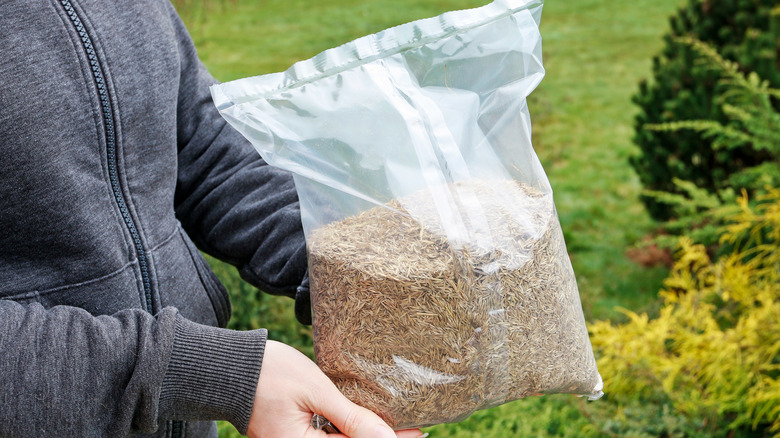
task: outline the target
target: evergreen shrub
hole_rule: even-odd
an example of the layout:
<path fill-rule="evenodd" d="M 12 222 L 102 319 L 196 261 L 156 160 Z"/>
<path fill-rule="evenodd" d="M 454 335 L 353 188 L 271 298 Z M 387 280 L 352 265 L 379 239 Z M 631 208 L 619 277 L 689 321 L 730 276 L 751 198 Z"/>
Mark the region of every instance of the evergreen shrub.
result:
<path fill-rule="evenodd" d="M 638 93 L 632 98 L 640 111 L 636 117 L 634 141 L 640 149 L 640 154 L 629 160 L 647 189 L 672 193 L 683 193 L 672 181 L 685 180 L 711 192 L 720 190 L 731 175 L 744 168 L 757 165 L 765 159 L 762 153 L 749 147 L 732 149 L 712 147 L 712 140 L 693 130 L 655 131 L 643 129 L 645 125 L 687 120 L 711 120 L 726 124 L 728 119 L 718 101 L 720 73 L 698 62 L 694 48 L 676 41 L 680 37 L 694 38 L 712 46 L 726 59 L 737 63 L 742 71 L 754 71 L 774 87 L 780 86 L 780 8 L 775 0 L 690 0 L 670 20 L 670 30 L 665 37 L 665 47 L 661 54 L 653 58 L 653 80 L 640 82 Z M 652 217 L 665 221 L 674 216 L 674 211 L 667 205 L 650 196 L 642 197 Z"/>
<path fill-rule="evenodd" d="M 677 429 L 665 430 L 667 436 L 737 436 L 780 437 L 780 249 L 780 189 L 773 188 L 751 204 L 745 196 L 739 199 L 739 213 L 728 220 L 720 239 L 734 251 L 713 262 L 703 246 L 682 237 L 674 266 L 661 293 L 663 304 L 657 318 L 624 310 L 630 321 L 621 324 L 602 321 L 590 324 L 591 338 L 608 394 L 614 406 L 625 406 L 628 410 L 647 405 L 647 411 L 663 405 L 665 411 L 658 417 L 671 421 Z M 624 415 L 618 419 L 631 420 Z M 666 427 L 662 422 L 657 427 Z"/>
<path fill-rule="evenodd" d="M 703 139 L 710 141 L 713 151 L 750 150 L 761 163 L 757 165 L 745 167 L 733 173 L 723 182 L 724 188 L 713 192 L 689 182 L 673 178 L 672 182 L 680 193 L 646 190 L 645 194 L 660 203 L 667 205 L 673 213 L 673 220 L 667 221 L 663 228 L 668 235 L 655 240 L 665 246 L 676 243 L 676 236 L 685 235 L 713 250 L 713 254 L 723 249 L 718 246 L 719 229 L 725 217 L 732 213 L 736 207 L 737 194 L 744 191 L 752 196 L 761 194 L 766 187 L 780 187 L 780 104 L 780 90 L 770 87 L 769 82 L 759 77 L 755 72 L 743 73 L 737 63 L 726 60 L 712 46 L 691 38 L 681 38 L 676 41 L 690 48 L 701 65 L 718 74 L 720 93 L 718 101 L 727 120 L 725 123 L 711 120 L 686 120 L 644 125 L 645 130 L 657 132 L 677 132 L 688 131 L 700 134 Z"/>

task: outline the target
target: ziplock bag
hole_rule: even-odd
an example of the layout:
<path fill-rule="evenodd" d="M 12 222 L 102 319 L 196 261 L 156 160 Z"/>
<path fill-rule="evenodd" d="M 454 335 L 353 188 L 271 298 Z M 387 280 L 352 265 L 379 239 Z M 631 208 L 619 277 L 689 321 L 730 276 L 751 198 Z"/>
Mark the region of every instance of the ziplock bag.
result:
<path fill-rule="evenodd" d="M 579 295 L 547 179 L 531 145 L 531 124 L 526 98 L 544 77 L 539 29 L 542 0 L 498 0 L 480 8 L 452 12 L 395 27 L 330 49 L 283 72 L 213 86 L 213 99 L 223 117 L 251 141 L 267 163 L 292 171 L 298 192 L 309 257 L 315 354 L 318 364 L 348 398 L 378 413 L 395 429 L 458 421 L 478 410 L 528 396 L 563 392 L 599 398 L 602 386 L 584 320 Z"/>

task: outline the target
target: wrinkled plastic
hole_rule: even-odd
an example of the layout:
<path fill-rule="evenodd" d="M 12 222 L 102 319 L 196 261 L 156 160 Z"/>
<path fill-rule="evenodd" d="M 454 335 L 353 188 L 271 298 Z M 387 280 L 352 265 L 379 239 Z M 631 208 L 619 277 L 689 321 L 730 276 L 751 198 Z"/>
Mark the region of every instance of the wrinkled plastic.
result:
<path fill-rule="evenodd" d="M 248 138 L 268 163 L 294 172 L 310 257 L 315 343 L 318 364 L 350 398 L 378 412 L 394 427 L 415 427 L 463 419 L 474 411 L 531 395 L 565 392 L 596 398 L 603 394 L 574 279 L 552 200 L 552 190 L 531 145 L 531 123 L 526 98 L 544 77 L 539 29 L 542 0 L 498 0 L 480 8 L 453 12 L 391 28 L 326 51 L 283 72 L 234 81 L 212 87 L 214 102 L 225 119 Z M 363 249 L 350 254 L 331 250 L 320 236 L 354 222 L 356 230 L 329 242 L 355 239 Z M 379 228 L 359 224 L 376 218 L 414 228 L 413 236 L 389 233 L 386 242 L 376 237 Z M 453 286 L 412 296 L 409 287 L 437 281 Z M 344 281 L 335 286 L 322 267 L 329 262 L 327 274 L 342 268 Z M 384 252 L 385 262 L 373 266 L 370 255 Z M 415 248 L 419 243 L 427 251 L 424 258 Z M 440 251 L 429 254 L 433 240 Z M 451 296 L 454 289 L 463 292 L 461 298 Z M 535 269 L 549 261 L 549 268 Z"/>

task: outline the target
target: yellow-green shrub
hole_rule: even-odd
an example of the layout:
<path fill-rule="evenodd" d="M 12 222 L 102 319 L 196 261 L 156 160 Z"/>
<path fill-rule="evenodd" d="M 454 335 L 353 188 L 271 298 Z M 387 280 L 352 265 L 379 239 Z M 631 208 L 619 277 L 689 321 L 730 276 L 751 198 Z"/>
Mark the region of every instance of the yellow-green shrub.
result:
<path fill-rule="evenodd" d="M 600 370 L 605 379 L 605 389 L 617 403 L 665 398 L 676 412 L 688 418 L 701 419 L 702 427 L 722 432 L 754 430 L 780 437 L 780 246 L 780 189 L 771 189 L 751 208 L 745 196 L 740 200 L 741 212 L 732 219 L 720 239 L 733 251 L 712 263 L 704 247 L 686 238 L 681 239 L 675 265 L 661 292 L 663 304 L 658 316 L 654 318 L 624 310 L 630 322 L 616 325 L 604 320 L 591 324 L 590 328 Z"/>

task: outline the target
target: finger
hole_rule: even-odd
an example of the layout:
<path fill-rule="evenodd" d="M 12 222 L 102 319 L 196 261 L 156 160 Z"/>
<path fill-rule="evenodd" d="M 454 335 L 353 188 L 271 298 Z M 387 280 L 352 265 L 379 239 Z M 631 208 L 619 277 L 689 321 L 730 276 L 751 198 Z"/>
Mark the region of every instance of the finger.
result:
<path fill-rule="evenodd" d="M 406 429 L 408 430 L 396 431 L 395 433 L 398 438 L 421 438 L 428 437 L 430 434 L 424 433 L 418 429 Z M 341 434 L 328 434 L 326 438 L 349 438 L 347 435 Z"/>
<path fill-rule="evenodd" d="M 321 392 L 322 395 L 321 402 L 317 404 L 321 414 L 329 420 L 346 436 L 352 438 L 397 438 L 395 432 L 376 414 L 351 402 L 345 397 L 333 386 L 331 390 Z"/>
<path fill-rule="evenodd" d="M 398 438 L 419 438 L 424 436 L 428 435 L 423 433 L 420 429 L 405 429 L 407 430 L 396 431 L 396 434 Z"/>

